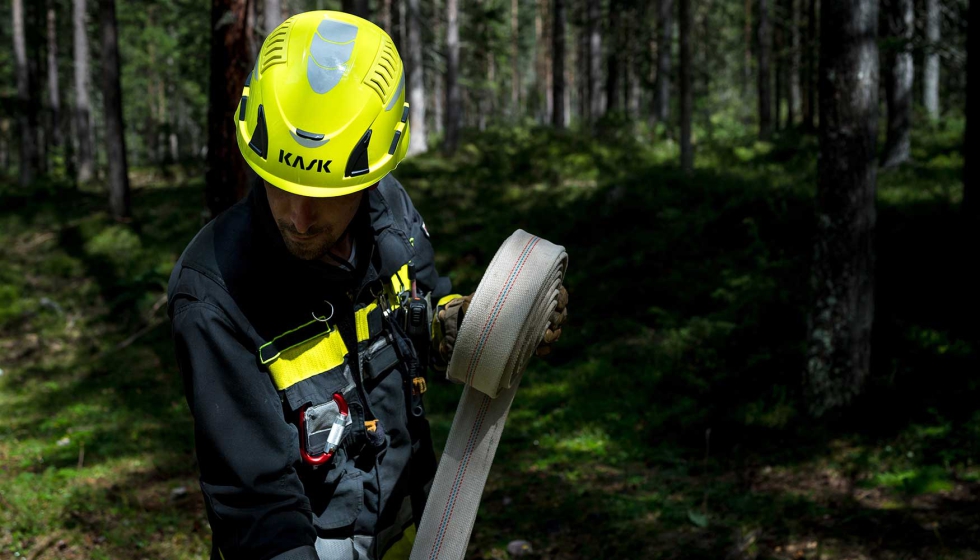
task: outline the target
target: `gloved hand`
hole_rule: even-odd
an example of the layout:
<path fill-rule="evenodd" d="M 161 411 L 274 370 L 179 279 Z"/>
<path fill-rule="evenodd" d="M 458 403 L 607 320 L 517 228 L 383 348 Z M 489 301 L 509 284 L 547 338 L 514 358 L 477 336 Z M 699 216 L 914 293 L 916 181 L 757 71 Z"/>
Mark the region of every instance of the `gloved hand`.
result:
<path fill-rule="evenodd" d="M 548 355 L 551 351 L 551 345 L 559 339 L 561 334 L 562 328 L 567 319 L 567 314 L 568 292 L 562 284 L 559 289 L 556 308 L 552 313 L 550 319 L 550 325 L 546 331 L 543 339 L 536 350 L 536 355 L 541 356 Z"/>
<path fill-rule="evenodd" d="M 438 346 L 437 350 L 442 363 L 448 365 L 458 333 L 459 327 L 462 323 L 463 319 L 472 299 L 473 294 L 466 296 L 458 297 L 451 300 L 438 310 L 437 317 L 440 324 L 442 335 L 438 341 Z"/>
<path fill-rule="evenodd" d="M 448 302 L 437 314 L 442 333 L 442 337 L 438 344 L 438 354 L 445 365 L 449 363 L 460 326 L 472 300 L 472 295 L 455 298 Z M 536 350 L 536 355 L 545 356 L 551 352 L 551 345 L 560 338 L 562 328 L 567 318 L 567 311 L 568 293 L 564 286 L 560 286 L 556 307 L 550 318 L 550 325 L 546 331 L 543 339 Z"/>

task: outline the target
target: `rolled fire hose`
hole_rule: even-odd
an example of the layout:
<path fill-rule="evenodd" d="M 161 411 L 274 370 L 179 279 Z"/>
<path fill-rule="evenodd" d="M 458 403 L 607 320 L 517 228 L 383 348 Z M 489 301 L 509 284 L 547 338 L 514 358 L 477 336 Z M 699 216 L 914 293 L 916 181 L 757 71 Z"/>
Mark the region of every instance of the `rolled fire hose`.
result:
<path fill-rule="evenodd" d="M 447 373 L 449 377 L 465 384 L 444 452 L 441 457 L 409 560 L 460 560 L 464 557 L 484 487 L 505 422 L 527 362 L 542 340 L 557 302 L 558 290 L 568 265 L 565 248 L 518 229 L 499 248 L 477 289 L 460 327 Z"/>

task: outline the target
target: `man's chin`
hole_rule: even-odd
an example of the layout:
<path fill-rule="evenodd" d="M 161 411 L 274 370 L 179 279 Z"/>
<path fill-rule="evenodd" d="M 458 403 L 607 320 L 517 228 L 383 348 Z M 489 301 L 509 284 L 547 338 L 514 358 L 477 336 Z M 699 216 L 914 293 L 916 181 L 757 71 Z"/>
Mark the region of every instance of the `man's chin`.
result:
<path fill-rule="evenodd" d="M 288 234 L 284 234 L 283 237 L 287 250 L 295 257 L 301 260 L 308 261 L 318 260 L 324 256 L 329 250 L 330 244 L 318 239 L 304 240 L 292 240 Z"/>

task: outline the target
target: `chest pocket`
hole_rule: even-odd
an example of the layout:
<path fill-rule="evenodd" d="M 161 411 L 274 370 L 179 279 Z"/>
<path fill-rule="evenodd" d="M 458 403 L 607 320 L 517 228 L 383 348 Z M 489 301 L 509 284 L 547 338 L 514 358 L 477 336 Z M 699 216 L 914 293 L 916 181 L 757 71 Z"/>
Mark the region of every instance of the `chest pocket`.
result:
<path fill-rule="evenodd" d="M 276 387 L 283 395 L 290 408 L 295 411 L 307 404 L 316 404 L 329 401 L 334 393 L 340 392 L 347 398 L 349 394 L 356 399 L 356 392 L 348 361 L 348 349 L 339 332 L 324 321 L 313 320 L 277 336 L 260 347 L 258 352 L 260 361 L 267 369 Z M 377 300 L 357 307 L 353 315 L 357 342 L 362 358 L 367 356 L 372 377 L 392 368 L 398 361 L 391 346 L 378 345 L 379 337 L 383 330 L 384 313 L 390 313 L 399 308 L 399 302 L 410 287 L 407 264 L 401 267 L 384 286 Z"/>

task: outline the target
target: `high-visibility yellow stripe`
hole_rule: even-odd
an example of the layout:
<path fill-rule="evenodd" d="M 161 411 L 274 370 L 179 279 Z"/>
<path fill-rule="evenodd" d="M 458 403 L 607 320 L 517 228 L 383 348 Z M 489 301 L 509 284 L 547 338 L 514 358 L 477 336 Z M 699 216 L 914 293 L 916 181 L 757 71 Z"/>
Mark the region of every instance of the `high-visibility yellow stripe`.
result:
<path fill-rule="evenodd" d="M 404 530 L 402 538 L 391 547 L 383 556 L 383 560 L 408 560 L 416 537 L 416 529 L 414 523 Z"/>
<path fill-rule="evenodd" d="M 304 342 L 293 346 L 281 352 L 278 357 L 268 365 L 269 370 L 277 389 L 282 390 L 301 381 L 329 370 L 342 364 L 347 350 L 342 338 L 337 330 L 332 330 Z"/>
<path fill-rule="evenodd" d="M 369 326 L 368 317 L 371 312 L 378 308 L 377 303 L 372 303 L 355 312 L 355 322 L 357 341 L 362 342 L 369 339 L 371 335 Z"/>
<path fill-rule="evenodd" d="M 406 262 L 391 278 L 391 282 L 396 294 L 401 292 L 410 290 L 411 288 L 408 271 L 408 265 Z"/>
<path fill-rule="evenodd" d="M 442 306 L 446 304 L 450 301 L 460 297 L 464 297 L 460 294 L 451 294 L 443 297 L 438 300 L 436 307 Z"/>

